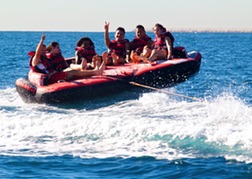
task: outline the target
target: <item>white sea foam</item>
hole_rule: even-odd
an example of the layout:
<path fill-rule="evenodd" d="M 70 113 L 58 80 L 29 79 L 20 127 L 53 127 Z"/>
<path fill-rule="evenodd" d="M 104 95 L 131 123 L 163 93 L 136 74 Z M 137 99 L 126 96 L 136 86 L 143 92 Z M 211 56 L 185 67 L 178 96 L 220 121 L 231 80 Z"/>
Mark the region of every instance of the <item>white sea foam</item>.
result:
<path fill-rule="evenodd" d="M 117 156 L 123 157 L 140 156 L 153 156 L 157 158 L 168 159 L 176 159 L 186 157 L 197 157 L 220 156 L 248 162 L 252 161 L 252 142 L 251 138 L 252 122 L 252 108 L 231 94 L 223 94 L 212 100 L 203 102 L 193 101 L 177 100 L 167 94 L 152 92 L 154 93 L 145 93 L 138 99 L 119 102 L 112 105 L 91 110 L 81 109 L 69 109 L 39 104 L 24 104 L 19 96 L 12 102 L 6 98 L 10 92 L 14 97 L 17 93 L 12 89 L 1 90 L 0 111 L 0 137 L 1 141 L 0 148 L 0 154 L 9 155 L 18 155 L 39 156 L 62 155 L 66 154 L 88 158 L 93 157 L 103 158 Z"/>

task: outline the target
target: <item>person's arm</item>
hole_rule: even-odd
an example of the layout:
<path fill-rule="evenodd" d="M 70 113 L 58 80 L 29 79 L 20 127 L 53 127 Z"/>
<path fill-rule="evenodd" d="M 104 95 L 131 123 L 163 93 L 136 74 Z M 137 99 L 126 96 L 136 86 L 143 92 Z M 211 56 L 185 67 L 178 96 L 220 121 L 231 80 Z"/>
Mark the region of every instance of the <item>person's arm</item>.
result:
<path fill-rule="evenodd" d="M 109 37 L 109 33 L 108 30 L 109 32 L 109 27 L 110 23 L 108 22 L 109 23 L 105 22 L 104 29 L 105 29 L 104 36 L 105 43 L 107 47 L 108 48 L 109 48 L 110 42 L 111 42 Z"/>
<path fill-rule="evenodd" d="M 169 37 L 165 37 L 165 40 L 168 52 L 167 59 L 172 59 L 172 43 L 170 38 Z"/>
<path fill-rule="evenodd" d="M 126 59 L 125 59 L 128 63 L 130 60 L 130 44 L 128 41 L 125 45 L 126 51 Z"/>
<path fill-rule="evenodd" d="M 151 48 L 152 50 L 153 42 L 150 38 L 147 42 L 147 46 L 150 50 Z"/>
<path fill-rule="evenodd" d="M 75 64 L 78 64 L 78 51 L 76 49 L 75 56 Z"/>
<path fill-rule="evenodd" d="M 43 32 L 41 38 L 41 39 L 36 49 L 36 51 L 34 56 L 32 60 L 32 66 L 36 66 L 39 62 L 40 64 L 40 59 L 42 51 L 43 44 L 45 39 L 45 36 Z"/>

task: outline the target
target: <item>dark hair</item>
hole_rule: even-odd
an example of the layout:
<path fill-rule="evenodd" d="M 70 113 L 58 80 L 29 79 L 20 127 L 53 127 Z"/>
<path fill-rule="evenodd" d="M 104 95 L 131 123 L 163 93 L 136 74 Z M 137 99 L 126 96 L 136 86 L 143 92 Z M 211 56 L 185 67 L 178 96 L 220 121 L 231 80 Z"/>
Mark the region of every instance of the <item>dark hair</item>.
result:
<path fill-rule="evenodd" d="M 95 46 L 94 45 L 93 41 L 89 38 L 88 37 L 85 37 L 81 38 L 81 39 L 77 41 L 76 46 L 76 47 L 80 47 L 84 42 L 85 41 L 89 41 L 91 46 Z"/>
<path fill-rule="evenodd" d="M 124 35 L 125 33 L 125 29 L 123 27 L 119 27 L 115 30 L 118 31 L 122 31 Z"/>
<path fill-rule="evenodd" d="M 145 33 L 145 30 L 144 26 L 140 25 L 138 25 L 137 24 L 136 29 L 142 29 Z"/>
<path fill-rule="evenodd" d="M 162 26 L 164 25 L 162 25 L 158 23 L 153 26 L 156 27 L 157 27 L 163 30 L 166 29 Z"/>
<path fill-rule="evenodd" d="M 59 43 L 57 42 L 51 42 L 47 47 L 47 51 L 50 52 L 51 52 L 53 46 L 54 48 L 59 45 Z"/>

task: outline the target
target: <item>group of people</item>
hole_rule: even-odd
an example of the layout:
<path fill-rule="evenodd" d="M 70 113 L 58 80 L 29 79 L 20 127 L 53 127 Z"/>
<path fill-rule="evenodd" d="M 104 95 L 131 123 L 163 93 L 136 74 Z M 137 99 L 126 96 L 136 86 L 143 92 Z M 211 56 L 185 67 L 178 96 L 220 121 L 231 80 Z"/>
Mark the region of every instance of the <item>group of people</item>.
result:
<path fill-rule="evenodd" d="M 125 38 L 125 29 L 121 27 L 116 28 L 115 39 L 110 41 L 109 34 L 109 27 L 110 23 L 105 22 L 104 29 L 105 30 L 104 35 L 105 44 L 108 49 L 108 51 L 103 52 L 101 57 L 95 52 L 95 46 L 92 40 L 86 36 L 82 38 L 76 43 L 74 63 L 68 64 L 61 53 L 59 42 L 51 42 L 48 47 L 44 44 L 45 36 L 42 32 L 41 39 L 34 53 L 30 53 L 30 66 L 33 71 L 43 73 L 47 75 L 49 84 L 55 83 L 63 80 L 68 81 L 76 78 L 97 75 L 102 75 L 106 65 L 118 65 L 130 62 L 136 63 L 143 62 L 153 62 L 160 59 L 172 59 L 174 38 L 172 34 L 165 29 L 161 24 L 155 24 L 153 30 L 156 37 L 153 41 L 146 33 L 145 28 L 141 25 L 136 26 L 135 32 L 136 34 L 135 38 L 131 41 Z"/>
<path fill-rule="evenodd" d="M 104 36 L 106 45 L 110 52 L 104 52 L 102 55 L 102 60 L 106 61 L 106 65 L 114 65 L 123 64 L 129 62 L 139 63 L 140 62 L 153 62 L 160 59 L 172 59 L 173 49 L 174 38 L 172 34 L 165 30 L 167 29 L 160 24 L 156 23 L 153 29 L 155 36 L 154 42 L 146 33 L 145 28 L 141 25 L 137 25 L 135 31 L 136 35 L 134 39 L 130 41 L 124 38 L 125 36 L 125 32 L 124 28 L 120 27 L 117 28 L 115 34 L 115 39 L 111 41 L 109 37 L 109 27 L 110 23 L 105 22 L 105 26 L 104 27 L 105 31 Z"/>
<path fill-rule="evenodd" d="M 35 53 L 29 53 L 30 57 L 31 55 L 30 62 L 30 68 L 34 71 L 46 74 L 48 78 L 48 84 L 56 83 L 63 80 L 67 81 L 72 80 L 76 78 L 82 77 L 86 77 L 96 75 L 100 75 L 102 74 L 105 67 L 105 63 L 98 63 L 97 61 L 95 68 L 94 68 L 90 70 L 86 69 L 86 61 L 84 60 L 79 64 L 68 64 L 63 56 L 62 56 L 59 43 L 57 42 L 51 42 L 47 48 L 45 44 L 44 45 L 45 35 L 42 33 L 41 39 L 36 49 Z"/>

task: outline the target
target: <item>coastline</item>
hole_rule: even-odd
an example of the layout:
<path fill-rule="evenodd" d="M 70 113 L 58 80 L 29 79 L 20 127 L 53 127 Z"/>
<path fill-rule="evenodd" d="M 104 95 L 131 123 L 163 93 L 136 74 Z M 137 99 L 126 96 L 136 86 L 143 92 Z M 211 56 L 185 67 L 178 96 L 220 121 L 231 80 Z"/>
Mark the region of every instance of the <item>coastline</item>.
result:
<path fill-rule="evenodd" d="M 246 28 L 242 29 L 244 28 L 239 29 L 231 28 L 169 28 L 169 31 L 174 32 L 204 32 L 223 33 L 227 32 L 227 33 L 231 32 L 248 33 L 252 33 L 252 28 Z M 147 28 L 149 29 L 145 30 L 148 32 L 152 32 L 152 29 Z"/>
<path fill-rule="evenodd" d="M 223 29 L 207 28 L 194 28 L 196 29 L 191 28 L 185 29 L 171 28 L 170 31 L 177 32 L 235 32 L 246 33 L 250 33 L 252 32 L 252 28 L 250 29 L 237 29 L 227 28 Z"/>
<path fill-rule="evenodd" d="M 169 31 L 174 32 L 204 32 L 223 33 L 227 32 L 228 33 L 232 32 L 243 33 L 252 33 L 252 28 L 237 29 L 231 28 L 219 28 L 221 29 L 215 28 L 169 28 Z M 94 32 L 104 32 L 102 31 L 90 31 L 72 30 L 17 30 L 11 29 L 9 30 L 0 30 L 0 32 Z M 150 28 L 146 28 L 146 32 L 152 32 L 152 29 Z M 133 30 L 129 30 L 128 32 L 135 32 L 135 29 L 131 29 Z M 111 32 L 113 32 L 112 30 Z"/>

